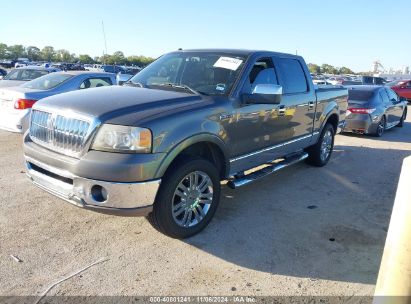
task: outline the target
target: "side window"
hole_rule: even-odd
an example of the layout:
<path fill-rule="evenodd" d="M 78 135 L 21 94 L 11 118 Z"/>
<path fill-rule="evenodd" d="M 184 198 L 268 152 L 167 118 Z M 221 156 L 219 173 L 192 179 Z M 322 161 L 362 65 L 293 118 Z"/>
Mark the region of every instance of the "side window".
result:
<path fill-rule="evenodd" d="M 364 76 L 363 79 L 363 83 L 366 84 L 373 84 L 373 78 L 368 76 Z"/>
<path fill-rule="evenodd" d="M 389 100 L 392 102 L 398 101 L 398 96 L 395 92 L 390 89 L 386 89 L 387 93 L 388 91 Z"/>
<path fill-rule="evenodd" d="M 382 78 L 376 77 L 375 80 L 375 84 L 378 85 L 383 85 L 384 84 L 384 80 Z"/>
<path fill-rule="evenodd" d="M 288 94 L 303 93 L 308 91 L 308 86 L 304 71 L 299 61 L 295 59 L 285 58 L 279 58 L 276 60 L 278 63 L 278 69 L 281 76 L 281 85 L 283 86 L 283 90 L 284 94 Z"/>
<path fill-rule="evenodd" d="M 94 88 L 97 87 L 108 86 L 112 85 L 112 82 L 110 78 L 102 77 L 100 78 L 89 78 L 83 81 L 81 85 L 80 84 L 80 89 Z"/>
<path fill-rule="evenodd" d="M 411 88 L 411 81 L 407 82 L 406 86 L 407 88 Z"/>
<path fill-rule="evenodd" d="M 257 84 L 278 84 L 276 72 L 271 58 L 259 58 L 255 63 L 246 80 L 243 90 L 246 93 L 251 93 Z"/>
<path fill-rule="evenodd" d="M 381 89 L 380 91 L 380 95 L 384 104 L 388 104 L 390 103 L 388 94 L 387 93 L 385 89 Z"/>

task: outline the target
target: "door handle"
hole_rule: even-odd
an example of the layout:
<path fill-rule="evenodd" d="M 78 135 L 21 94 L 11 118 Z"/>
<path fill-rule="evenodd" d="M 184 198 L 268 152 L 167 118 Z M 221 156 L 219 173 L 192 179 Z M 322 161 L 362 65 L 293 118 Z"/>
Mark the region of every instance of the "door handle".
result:
<path fill-rule="evenodd" d="M 282 106 L 279 106 L 278 111 L 278 116 L 284 116 L 286 111 L 286 109 L 284 105 L 280 105 Z"/>
<path fill-rule="evenodd" d="M 314 107 L 314 102 L 312 101 L 311 100 L 308 104 L 309 109 L 313 109 Z"/>

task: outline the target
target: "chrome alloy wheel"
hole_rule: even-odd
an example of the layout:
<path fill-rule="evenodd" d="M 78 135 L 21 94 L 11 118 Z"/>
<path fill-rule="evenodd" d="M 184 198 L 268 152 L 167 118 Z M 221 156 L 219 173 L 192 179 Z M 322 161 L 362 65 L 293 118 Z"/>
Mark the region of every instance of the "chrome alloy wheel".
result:
<path fill-rule="evenodd" d="M 333 138 L 333 134 L 331 130 L 327 130 L 324 135 L 321 145 L 321 152 L 320 156 L 322 161 L 326 161 L 329 156 L 331 152 L 332 148 Z"/>
<path fill-rule="evenodd" d="M 383 132 L 384 133 L 386 122 L 385 117 L 383 116 L 380 121 L 377 127 L 377 134 L 378 136 L 382 136 Z"/>
<path fill-rule="evenodd" d="M 173 196 L 172 207 L 172 213 L 174 221 L 181 227 L 191 227 L 196 225 L 204 219 L 209 210 L 213 200 L 213 186 L 211 178 L 204 172 L 200 171 L 195 171 L 187 175 L 181 180 L 176 189 Z"/>

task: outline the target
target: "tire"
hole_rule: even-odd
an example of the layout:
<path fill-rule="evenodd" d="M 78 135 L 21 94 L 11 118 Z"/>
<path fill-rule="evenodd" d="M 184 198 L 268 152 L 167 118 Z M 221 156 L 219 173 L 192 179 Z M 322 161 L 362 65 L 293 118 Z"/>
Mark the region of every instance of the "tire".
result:
<path fill-rule="evenodd" d="M 379 123 L 378 124 L 377 128 L 374 134 L 372 134 L 376 137 L 382 137 L 386 128 L 386 117 L 384 116 L 383 115 Z"/>
<path fill-rule="evenodd" d="M 191 159 L 189 161 L 175 165 L 169 169 L 163 178 L 153 208 L 153 212 L 149 214 L 149 221 L 155 228 L 164 234 L 173 238 L 182 239 L 190 237 L 202 231 L 208 224 L 216 212 L 220 199 L 220 193 L 221 187 L 220 182 L 219 171 L 213 163 L 203 159 Z M 191 185 L 197 186 L 197 188 L 191 187 Z"/>
<path fill-rule="evenodd" d="M 406 118 L 407 114 L 407 109 L 405 108 L 403 112 L 403 114 L 400 120 L 400 122 L 395 126 L 399 127 L 403 127 L 404 126 L 404 122 Z"/>
<path fill-rule="evenodd" d="M 328 122 L 324 127 L 322 131 L 319 139 L 317 143 L 307 149 L 309 155 L 306 162 L 314 166 L 321 167 L 326 165 L 331 157 L 334 145 L 335 130 L 333 126 Z"/>

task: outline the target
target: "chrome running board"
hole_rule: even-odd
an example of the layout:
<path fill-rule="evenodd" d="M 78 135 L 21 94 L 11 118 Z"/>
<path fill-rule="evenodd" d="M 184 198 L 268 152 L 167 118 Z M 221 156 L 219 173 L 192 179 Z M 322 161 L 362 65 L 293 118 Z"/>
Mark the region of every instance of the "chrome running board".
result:
<path fill-rule="evenodd" d="M 292 165 L 304 160 L 308 157 L 308 153 L 304 152 L 300 152 L 302 153 L 295 154 L 286 158 L 282 161 L 277 163 L 270 164 L 269 166 L 262 168 L 262 169 L 240 177 L 232 179 L 233 180 L 228 181 L 227 186 L 232 189 L 236 189 L 251 183 L 259 179 Z"/>

